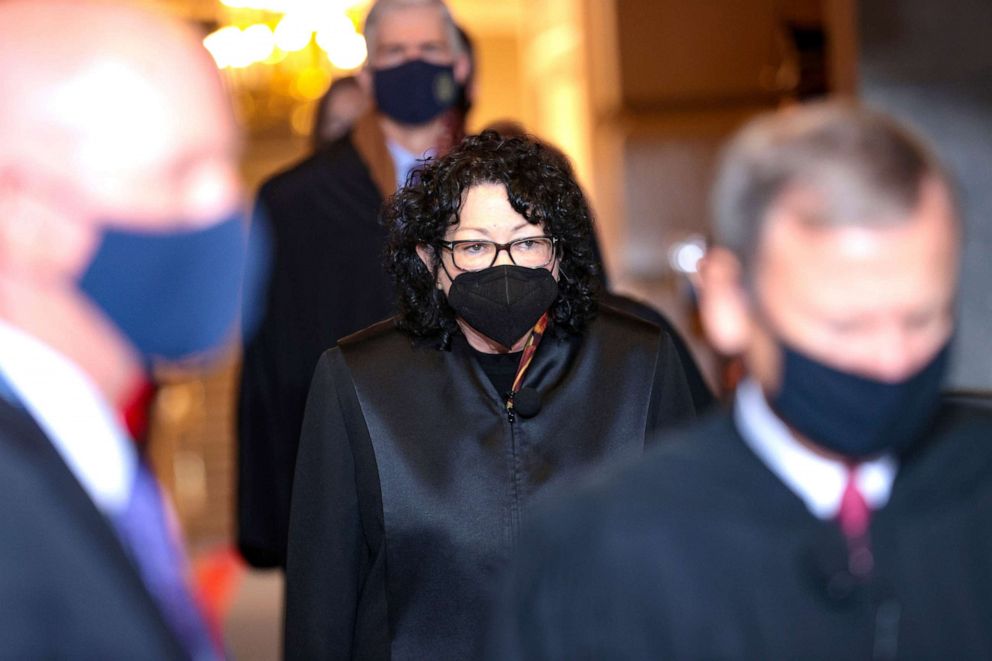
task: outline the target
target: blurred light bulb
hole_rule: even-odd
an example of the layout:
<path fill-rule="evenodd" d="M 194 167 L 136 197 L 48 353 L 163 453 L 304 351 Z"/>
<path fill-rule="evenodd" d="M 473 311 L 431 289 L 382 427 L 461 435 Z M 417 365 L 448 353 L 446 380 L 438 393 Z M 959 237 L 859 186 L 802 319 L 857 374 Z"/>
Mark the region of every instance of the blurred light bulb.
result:
<path fill-rule="evenodd" d="M 241 32 L 236 26 L 225 26 L 206 36 L 203 40 L 204 47 L 209 51 L 219 68 L 224 68 L 234 66 L 240 46 Z"/>
<path fill-rule="evenodd" d="M 260 62 L 266 60 L 272 53 L 275 47 L 275 40 L 273 32 L 269 26 L 264 24 L 255 24 L 245 29 L 241 36 L 242 46 L 244 50 L 244 56 L 251 63 Z"/>
<path fill-rule="evenodd" d="M 311 26 L 302 14 L 294 13 L 288 13 L 279 21 L 274 34 L 276 44 L 282 51 L 291 52 L 301 50 L 309 44 L 313 31 Z"/>
<path fill-rule="evenodd" d="M 221 0 L 221 4 L 227 7 L 238 9 L 260 10 L 281 13 L 287 11 L 292 3 L 290 0 Z"/>
<path fill-rule="evenodd" d="M 704 257 L 706 248 L 705 239 L 699 235 L 691 235 L 684 240 L 674 244 L 669 251 L 669 264 L 675 271 L 686 274 L 695 273 L 698 271 L 698 267 L 700 260 Z"/>
<path fill-rule="evenodd" d="M 365 39 L 352 30 L 348 33 L 336 32 L 332 33 L 322 32 L 317 33 L 317 43 L 325 52 L 331 63 L 339 69 L 346 70 L 356 69 L 365 62 L 367 55 Z"/>

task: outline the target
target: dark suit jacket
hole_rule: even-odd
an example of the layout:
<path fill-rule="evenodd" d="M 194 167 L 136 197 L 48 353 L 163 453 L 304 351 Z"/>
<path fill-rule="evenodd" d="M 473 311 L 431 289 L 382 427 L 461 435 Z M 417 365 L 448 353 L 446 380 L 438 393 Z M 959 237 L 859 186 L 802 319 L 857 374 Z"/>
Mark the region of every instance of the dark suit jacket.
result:
<path fill-rule="evenodd" d="M 744 658 L 751 659 L 992 658 L 992 418 L 987 411 L 945 406 L 928 437 L 903 458 L 888 504 L 872 516 L 870 535 L 876 568 L 870 580 L 860 582 L 847 572 L 847 548 L 835 523 L 817 520 L 804 505 L 742 442 L 729 416 L 711 416 L 658 446 L 638 465 L 601 480 L 543 513 L 523 539 L 516 571 L 495 624 L 490 652 L 493 659 L 633 659 Z"/>
<path fill-rule="evenodd" d="M 238 546 L 245 559 L 256 567 L 284 566 L 292 479 L 308 388 L 319 356 L 340 339 L 392 314 L 392 288 L 382 264 L 387 232 L 377 221 L 384 195 L 393 192 L 392 164 L 374 117 L 366 117 L 345 137 L 267 181 L 258 193 L 257 212 L 269 216 L 274 251 L 266 312 L 256 333 L 245 349 L 238 406 Z"/>
<path fill-rule="evenodd" d="M 24 411 L 0 399 L 0 659 L 70 658 L 77 659 L 183 659 L 185 654 L 171 633 L 107 519 L 100 513 L 44 434 Z"/>

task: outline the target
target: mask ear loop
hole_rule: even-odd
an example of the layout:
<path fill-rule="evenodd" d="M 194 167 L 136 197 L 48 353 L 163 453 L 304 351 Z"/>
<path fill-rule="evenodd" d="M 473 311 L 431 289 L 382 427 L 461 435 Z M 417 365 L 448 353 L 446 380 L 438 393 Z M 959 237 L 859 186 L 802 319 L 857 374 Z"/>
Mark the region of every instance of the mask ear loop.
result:
<path fill-rule="evenodd" d="M 434 251 L 436 261 L 436 265 L 433 271 L 433 275 L 437 289 L 442 289 L 441 284 L 437 281 L 439 274 L 442 270 L 449 280 L 449 283 L 453 283 L 454 279 L 449 273 L 439 252 L 440 248 L 435 248 Z"/>
<path fill-rule="evenodd" d="M 553 246 L 554 252 L 554 256 L 551 265 L 551 270 L 552 272 L 557 265 L 559 276 L 563 278 L 569 283 L 573 282 L 572 278 L 566 273 L 562 267 L 562 262 L 561 255 L 559 252 L 557 239 Z"/>

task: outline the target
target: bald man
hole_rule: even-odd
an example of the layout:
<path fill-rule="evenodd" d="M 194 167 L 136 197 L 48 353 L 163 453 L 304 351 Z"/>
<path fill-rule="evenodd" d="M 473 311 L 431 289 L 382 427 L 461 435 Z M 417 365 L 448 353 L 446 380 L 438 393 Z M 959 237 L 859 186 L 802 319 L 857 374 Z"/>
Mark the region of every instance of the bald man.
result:
<path fill-rule="evenodd" d="M 184 557 L 156 485 L 134 447 L 119 413 L 146 381 L 152 364 L 210 356 L 232 335 L 245 260 L 242 197 L 236 166 L 238 141 L 229 106 L 215 70 L 195 35 L 171 22 L 117 5 L 76 0 L 9 0 L 0 5 L 0 214 L 0 503 L 0 656 L 5 658 L 208 659 L 222 656 L 208 633 L 186 580 Z"/>

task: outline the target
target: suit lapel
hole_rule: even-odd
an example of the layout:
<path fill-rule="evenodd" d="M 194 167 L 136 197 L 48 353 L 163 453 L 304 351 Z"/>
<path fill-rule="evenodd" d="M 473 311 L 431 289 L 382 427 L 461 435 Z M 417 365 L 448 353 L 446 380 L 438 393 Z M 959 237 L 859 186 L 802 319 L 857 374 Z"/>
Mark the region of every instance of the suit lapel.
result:
<path fill-rule="evenodd" d="M 124 549 L 111 523 L 100 511 L 75 477 L 51 442 L 34 420 L 25 410 L 0 397 L 0 442 L 12 448 L 31 465 L 64 508 L 61 514 L 79 534 L 73 538 L 73 543 L 80 553 L 89 553 L 115 575 L 122 590 L 130 595 L 136 610 L 143 611 L 149 621 L 160 631 L 162 640 L 171 641 L 176 650 L 177 658 L 185 655 L 175 636 L 164 620 L 157 605 L 145 586 L 136 568 Z"/>

